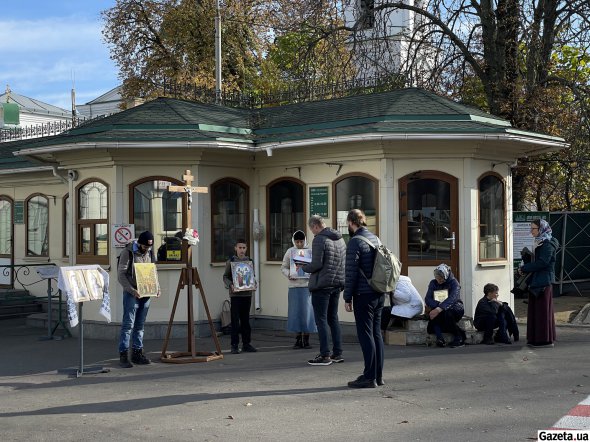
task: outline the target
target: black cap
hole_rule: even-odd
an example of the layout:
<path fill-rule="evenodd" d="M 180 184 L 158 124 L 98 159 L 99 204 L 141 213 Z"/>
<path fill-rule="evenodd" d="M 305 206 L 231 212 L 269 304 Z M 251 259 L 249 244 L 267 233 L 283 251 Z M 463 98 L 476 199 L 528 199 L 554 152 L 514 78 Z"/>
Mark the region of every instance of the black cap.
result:
<path fill-rule="evenodd" d="M 141 233 L 137 241 L 138 243 L 146 246 L 150 246 L 153 245 L 154 238 L 152 233 L 148 231 L 143 231 L 145 232 Z M 152 244 L 149 244 L 150 239 L 152 242 Z"/>

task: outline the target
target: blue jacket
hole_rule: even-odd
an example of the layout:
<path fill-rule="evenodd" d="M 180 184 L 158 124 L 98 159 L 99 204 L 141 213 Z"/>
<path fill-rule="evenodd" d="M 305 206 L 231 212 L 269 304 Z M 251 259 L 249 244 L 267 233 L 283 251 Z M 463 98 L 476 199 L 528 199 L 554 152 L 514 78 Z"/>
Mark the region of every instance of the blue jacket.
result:
<path fill-rule="evenodd" d="M 460 285 L 452 273 L 451 271 L 448 277 L 441 285 L 437 283 L 436 279 L 431 280 L 428 287 L 427 293 L 425 297 L 425 304 L 432 309 L 439 307 L 444 310 L 452 310 L 463 315 L 464 313 L 464 308 L 463 303 L 460 297 Z M 439 302 L 434 299 L 434 290 L 448 290 L 448 297 L 443 302 Z"/>
<path fill-rule="evenodd" d="M 559 243 L 554 237 L 549 241 L 543 241 L 540 245 L 535 248 L 535 260 L 522 266 L 522 271 L 526 273 L 533 273 L 529 286 L 530 289 L 537 289 L 546 287 L 555 281 L 555 266 L 557 249 L 559 248 Z"/>
<path fill-rule="evenodd" d="M 382 295 L 372 289 L 367 280 L 372 277 L 373 267 L 375 258 L 376 250 L 372 248 L 365 242 L 358 238 L 360 236 L 367 238 L 375 247 L 379 245 L 378 238 L 365 227 L 361 227 L 355 233 L 348 243 L 346 251 L 345 278 L 345 285 L 343 299 L 347 302 L 351 302 L 353 296 L 361 294 L 381 296 Z M 360 271 L 361 269 L 365 276 Z"/>
<path fill-rule="evenodd" d="M 346 250 L 346 245 L 339 231 L 326 227 L 315 236 L 312 243 L 312 262 L 303 266 L 302 268 L 304 272 L 310 273 L 308 288 L 310 292 L 325 289 L 337 289 L 342 290 L 344 286 L 344 262 Z"/>

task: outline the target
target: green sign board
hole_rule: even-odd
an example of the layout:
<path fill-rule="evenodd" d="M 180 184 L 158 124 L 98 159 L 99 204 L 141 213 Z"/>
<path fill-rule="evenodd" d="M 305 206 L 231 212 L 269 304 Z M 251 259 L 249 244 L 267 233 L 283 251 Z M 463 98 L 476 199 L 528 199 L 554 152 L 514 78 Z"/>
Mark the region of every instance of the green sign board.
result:
<path fill-rule="evenodd" d="M 322 187 L 309 187 L 310 203 L 310 215 L 318 215 L 324 217 L 328 217 L 328 189 L 327 185 Z"/>
<path fill-rule="evenodd" d="M 15 201 L 14 204 L 14 224 L 24 224 L 24 201 L 20 200 L 21 201 Z"/>

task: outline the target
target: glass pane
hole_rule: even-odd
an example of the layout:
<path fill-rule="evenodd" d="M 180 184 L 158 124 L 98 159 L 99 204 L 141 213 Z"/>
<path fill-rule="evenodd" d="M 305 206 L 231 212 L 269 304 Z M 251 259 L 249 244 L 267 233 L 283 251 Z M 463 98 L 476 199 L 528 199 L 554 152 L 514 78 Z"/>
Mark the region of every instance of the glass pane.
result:
<path fill-rule="evenodd" d="M 213 186 L 212 195 L 213 235 L 213 260 L 218 262 L 226 260 L 234 254 L 234 249 L 235 241 L 239 239 L 248 240 L 246 229 L 247 220 L 246 216 L 247 198 L 247 189 L 234 182 L 226 181 Z"/>
<path fill-rule="evenodd" d="M 99 182 L 92 182 L 82 186 L 79 190 L 79 219 L 107 219 L 108 213 L 108 195 L 106 186 Z"/>
<path fill-rule="evenodd" d="M 65 245 L 64 256 L 69 256 L 70 247 L 71 227 L 71 207 L 70 200 L 69 196 L 64 199 L 65 221 L 65 227 L 64 231 L 65 235 L 64 241 Z"/>
<path fill-rule="evenodd" d="M 157 250 L 157 261 L 178 261 L 182 259 L 181 253 L 182 235 L 182 192 L 168 192 L 168 187 L 173 183 L 163 180 L 155 180 L 142 183 L 134 187 L 134 216 L 135 230 L 137 235 L 146 230 L 152 231 L 154 238 L 154 244 Z"/>
<path fill-rule="evenodd" d="M 91 228 L 89 227 L 82 227 L 81 230 L 81 248 L 80 253 L 83 254 L 88 254 L 90 253 L 91 241 Z"/>
<path fill-rule="evenodd" d="M 407 217 L 408 223 L 408 257 L 412 260 L 437 260 L 443 262 L 450 260 L 452 242 L 446 239 L 451 236 L 450 225 L 451 214 L 450 209 L 450 183 L 434 179 L 418 179 L 408 182 L 408 210 Z"/>
<path fill-rule="evenodd" d="M 11 255 L 12 237 L 11 239 L 12 213 L 12 205 L 9 201 L 5 200 L 0 200 L 0 255 Z"/>
<path fill-rule="evenodd" d="M 504 208 L 504 189 L 502 181 L 493 175 L 483 177 L 479 184 L 479 206 L 480 240 L 479 255 L 480 259 L 492 259 L 505 258 L 505 230 L 504 221 L 505 217 Z"/>
<path fill-rule="evenodd" d="M 284 254 L 288 248 L 293 246 L 292 241 L 292 235 L 297 230 L 305 230 L 303 185 L 292 181 L 282 181 L 270 187 L 269 192 L 269 211 L 270 223 L 269 230 L 270 252 L 269 260 L 282 260 Z"/>
<path fill-rule="evenodd" d="M 376 182 L 365 177 L 359 176 L 353 176 L 342 180 L 336 184 L 336 192 L 337 228 L 342 234 L 347 242 L 349 238 L 348 227 L 346 220 L 349 210 L 354 209 L 360 209 L 365 213 L 367 220 L 367 228 L 373 232 L 377 233 L 376 229 L 377 225 L 376 214 L 376 200 L 377 187 Z"/>
<path fill-rule="evenodd" d="M 28 200 L 27 205 L 27 255 L 32 256 L 48 256 L 48 199 L 42 196 L 36 196 Z"/>
<path fill-rule="evenodd" d="M 108 253 L 108 241 L 107 228 L 107 224 L 95 224 L 95 255 L 106 256 Z"/>

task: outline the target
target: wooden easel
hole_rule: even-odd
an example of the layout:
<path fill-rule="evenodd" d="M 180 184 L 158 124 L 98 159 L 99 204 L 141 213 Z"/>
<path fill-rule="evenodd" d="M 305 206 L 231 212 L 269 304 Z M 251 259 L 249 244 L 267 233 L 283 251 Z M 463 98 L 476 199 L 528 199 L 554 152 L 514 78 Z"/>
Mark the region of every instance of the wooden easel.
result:
<path fill-rule="evenodd" d="M 161 355 L 161 361 L 168 363 L 183 363 L 206 362 L 223 358 L 219 341 L 210 314 L 202 285 L 197 268 L 192 267 L 192 257 L 191 248 L 188 244 L 187 240 L 183 238 L 183 250 L 186 250 L 186 255 L 185 268 L 182 268 L 178 284 L 175 298 Z M 196 352 L 195 347 L 194 318 L 193 307 L 193 286 L 199 290 L 216 348 L 216 352 Z M 186 352 L 179 352 L 167 353 L 167 348 L 180 293 L 186 286 L 187 290 L 187 305 L 188 311 L 187 330 L 188 348 Z M 208 193 L 207 187 L 193 187 L 192 182 L 194 178 L 191 174 L 190 170 L 186 170 L 183 179 L 186 186 L 169 186 L 168 190 L 172 192 L 180 192 L 187 193 L 187 226 L 183 226 L 183 230 L 191 226 L 191 218 L 192 192 L 203 193 Z"/>

